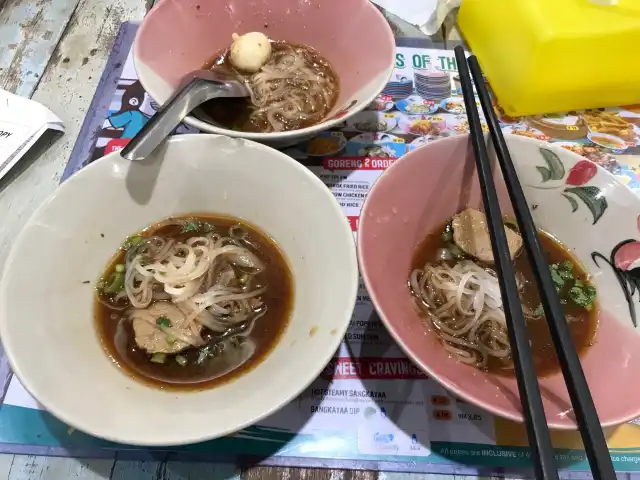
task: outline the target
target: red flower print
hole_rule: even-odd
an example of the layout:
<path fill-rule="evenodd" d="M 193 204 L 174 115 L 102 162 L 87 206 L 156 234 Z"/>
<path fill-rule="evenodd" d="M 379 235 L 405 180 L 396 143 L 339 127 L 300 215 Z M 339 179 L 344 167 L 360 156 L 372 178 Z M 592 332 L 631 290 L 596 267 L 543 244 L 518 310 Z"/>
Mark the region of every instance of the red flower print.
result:
<path fill-rule="evenodd" d="M 351 108 L 352 107 L 359 101 L 357 100 L 352 100 L 348 107 L 346 107 L 341 110 L 334 115 L 331 119 L 337 119 L 341 118 L 347 114 Z"/>
<path fill-rule="evenodd" d="M 337 119 L 341 118 L 347 114 L 349 112 L 346 110 L 342 110 L 335 114 L 333 118 L 332 116 L 332 119 Z"/>
<path fill-rule="evenodd" d="M 616 267 L 623 271 L 631 270 L 639 267 L 638 262 L 640 259 L 640 241 L 629 241 L 623 244 L 615 251 L 614 262 Z M 640 216 L 639 214 L 637 221 L 638 230 L 640 231 Z"/>
<path fill-rule="evenodd" d="M 590 161 L 586 160 L 580 160 L 572 167 L 566 180 L 566 184 L 574 186 L 580 186 L 585 184 L 594 177 L 597 171 L 597 166 Z"/>
<path fill-rule="evenodd" d="M 593 252 L 591 256 L 596 265 L 600 267 L 599 261 L 605 261 L 613 270 L 628 304 L 630 317 L 634 327 L 638 326 L 636 314 L 636 306 L 640 301 L 640 241 L 633 239 L 628 239 L 620 242 L 613 248 L 609 260 L 599 252 Z M 640 231 L 640 215 L 637 219 L 638 228 Z"/>

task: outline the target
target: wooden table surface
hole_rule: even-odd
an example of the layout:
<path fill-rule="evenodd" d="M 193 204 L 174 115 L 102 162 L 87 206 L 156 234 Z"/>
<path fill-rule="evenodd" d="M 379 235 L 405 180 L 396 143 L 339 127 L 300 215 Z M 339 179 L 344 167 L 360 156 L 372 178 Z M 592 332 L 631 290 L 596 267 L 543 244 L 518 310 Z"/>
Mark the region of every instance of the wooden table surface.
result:
<path fill-rule="evenodd" d="M 25 97 L 29 97 L 47 106 L 65 122 L 66 133 L 62 136 L 43 141 L 0 182 L 0 211 L 3 215 L 0 230 L 0 270 L 5 261 L 15 235 L 32 212 L 57 186 L 78 134 L 119 27 L 125 20 L 141 20 L 152 4 L 152 0 L 0 0 L 0 87 Z M 83 459 L 9 455 L 0 455 L 0 479 L 20 480 L 105 479 L 142 480 L 211 479 L 241 479 L 378 480 L 434 480 L 451 476 L 332 470 L 239 466 L 227 464 Z M 383 11 L 397 36 L 421 36 L 420 30 Z M 442 44 L 448 38 L 457 38 L 454 30 L 445 28 L 431 39 Z"/>

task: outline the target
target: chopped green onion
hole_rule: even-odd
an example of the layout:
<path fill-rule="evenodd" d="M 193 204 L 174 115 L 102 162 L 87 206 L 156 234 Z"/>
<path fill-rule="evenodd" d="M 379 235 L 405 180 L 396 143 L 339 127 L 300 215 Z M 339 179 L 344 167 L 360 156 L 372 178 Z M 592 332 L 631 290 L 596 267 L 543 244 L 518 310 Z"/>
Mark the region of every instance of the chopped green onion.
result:
<path fill-rule="evenodd" d="M 444 243 L 448 243 L 453 241 L 453 232 L 451 231 L 444 231 L 442 235 L 442 240 Z"/>
<path fill-rule="evenodd" d="M 210 233 L 215 231 L 216 229 L 217 228 L 213 225 L 207 222 L 203 222 L 201 225 L 202 230 L 206 233 Z"/>
<path fill-rule="evenodd" d="M 176 363 L 183 367 L 187 365 L 187 358 L 181 355 L 176 355 L 175 358 Z"/>
<path fill-rule="evenodd" d="M 533 313 L 535 317 L 541 317 L 543 314 L 544 316 L 544 309 L 542 304 L 539 304 L 537 308 L 535 309 Z"/>
<path fill-rule="evenodd" d="M 115 267 L 115 272 L 121 273 L 125 272 L 125 265 L 123 264 L 117 264 Z"/>
<path fill-rule="evenodd" d="M 464 259 L 466 256 L 463 250 L 455 244 L 451 243 L 445 247 L 451 252 L 452 256 L 456 259 Z"/>
<path fill-rule="evenodd" d="M 165 316 L 162 316 L 156 319 L 156 325 L 160 327 L 161 328 L 169 328 L 171 327 L 171 323 L 170 319 Z"/>
<path fill-rule="evenodd" d="M 153 353 L 150 359 L 151 362 L 160 364 L 164 364 L 166 360 L 167 355 L 164 353 Z"/>
<path fill-rule="evenodd" d="M 168 334 L 166 334 L 166 339 L 169 344 L 174 344 L 177 340 L 177 338 L 172 335 Z"/>
<path fill-rule="evenodd" d="M 103 288 L 103 292 L 107 294 L 114 294 L 118 293 L 124 289 L 125 275 L 123 272 L 114 271 L 111 275 L 105 286 Z"/>
<path fill-rule="evenodd" d="M 503 222 L 505 226 L 518 233 L 519 233 L 519 231 L 517 223 L 513 220 L 508 219 Z"/>
<path fill-rule="evenodd" d="M 143 237 L 140 235 L 135 235 L 126 239 L 126 240 L 123 245 L 123 250 L 128 250 L 132 247 L 138 245 L 141 241 L 142 243 Z"/>

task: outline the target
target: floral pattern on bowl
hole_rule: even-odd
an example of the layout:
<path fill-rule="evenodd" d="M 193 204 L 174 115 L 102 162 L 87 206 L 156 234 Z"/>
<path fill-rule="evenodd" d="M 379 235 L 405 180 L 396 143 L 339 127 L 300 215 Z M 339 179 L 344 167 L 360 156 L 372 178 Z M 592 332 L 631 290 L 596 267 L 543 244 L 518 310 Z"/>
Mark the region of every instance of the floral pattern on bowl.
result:
<path fill-rule="evenodd" d="M 561 195 L 569 202 L 573 213 L 577 211 L 579 207 L 578 199 L 589 209 L 593 217 L 593 223 L 595 225 L 608 208 L 608 204 L 605 196 L 599 187 L 586 184 L 598 173 L 596 164 L 588 160 L 578 160 L 568 171 L 558 155 L 551 149 L 541 146 L 539 150 L 545 165 L 535 167 L 541 176 L 541 185 L 529 185 L 533 188 L 544 189 L 562 189 Z"/>
<path fill-rule="evenodd" d="M 640 367 L 640 327 L 633 323 L 634 313 L 640 309 L 640 241 L 638 227 L 639 198 L 610 173 L 563 147 L 516 135 L 504 135 L 536 225 L 564 244 L 583 265 L 597 289 L 598 327 L 593 344 L 580 358 L 601 423 L 605 426 L 616 425 L 640 416 L 640 384 L 636 381 Z M 427 143 L 403 156 L 384 172 L 369 193 L 361 214 L 357 241 L 361 272 L 377 312 L 392 336 L 415 363 L 458 397 L 504 418 L 523 422 L 516 378 L 485 372 L 452 360 L 424 324 L 406 284 L 416 248 L 427 234 L 437 231 L 453 215 L 466 207 L 482 208 L 482 199 L 475 169 L 475 161 L 468 135 L 460 135 Z M 549 427 L 559 429 L 575 429 L 576 425 L 562 374 L 558 373 L 540 379 L 543 402 Z M 501 176 L 496 173 L 496 189 L 504 215 L 513 216 L 512 206 Z"/>

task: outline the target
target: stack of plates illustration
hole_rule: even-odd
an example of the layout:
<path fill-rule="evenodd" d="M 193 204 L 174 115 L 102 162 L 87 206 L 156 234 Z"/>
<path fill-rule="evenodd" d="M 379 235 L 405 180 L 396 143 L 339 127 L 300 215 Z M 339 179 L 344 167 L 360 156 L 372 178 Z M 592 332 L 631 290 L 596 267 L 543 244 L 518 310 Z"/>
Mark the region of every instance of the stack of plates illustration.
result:
<path fill-rule="evenodd" d="M 451 79 L 449 74 L 444 72 L 416 71 L 414 73 L 416 91 L 422 98 L 436 101 L 440 101 L 450 96 L 451 94 Z"/>
<path fill-rule="evenodd" d="M 401 79 L 398 81 L 389 81 L 386 85 L 382 92 L 382 95 L 391 97 L 394 99 L 400 99 L 408 97 L 413 91 L 413 81 L 406 79 Z"/>

